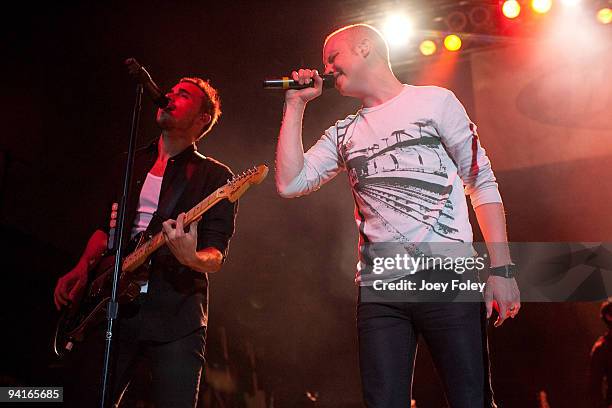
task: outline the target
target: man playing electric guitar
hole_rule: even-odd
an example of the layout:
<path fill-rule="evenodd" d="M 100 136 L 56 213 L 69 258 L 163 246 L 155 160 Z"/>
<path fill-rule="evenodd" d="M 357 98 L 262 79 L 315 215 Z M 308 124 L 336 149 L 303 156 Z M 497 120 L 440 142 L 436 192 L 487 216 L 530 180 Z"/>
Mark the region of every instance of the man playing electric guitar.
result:
<path fill-rule="evenodd" d="M 217 92 L 209 83 L 198 78 L 182 78 L 166 96 L 170 101 L 166 109 L 158 109 L 156 120 L 161 130 L 160 139 L 136 151 L 131 193 L 126 212 L 126 232 L 133 237 L 140 232 L 153 233 L 163 231 L 166 244 L 153 254 L 149 266 L 148 280 L 141 281 L 140 294 L 135 301 L 120 307 L 117 329 L 113 342 L 115 363 L 111 380 L 111 400 L 118 403 L 136 368 L 143 359 L 149 364 L 152 376 L 151 398 L 156 407 L 195 407 L 203 364 L 207 321 L 208 287 L 207 273 L 219 271 L 226 256 L 229 241 L 234 231 L 236 204 L 224 199 L 211 208 L 197 221 L 186 227 L 185 212 L 225 183 L 233 175 L 226 166 L 197 152 L 195 142 L 210 131 L 221 113 Z M 101 325 L 69 354 L 70 377 L 65 386 L 64 400 L 67 406 L 92 407 L 99 405 L 105 323 Z M 59 309 L 76 303 L 86 288 L 89 274 L 98 263 L 107 247 L 109 230 L 101 226 L 92 235 L 76 267 L 58 280 L 54 294 L 55 305 Z M 115 177 L 113 182 L 120 183 L 121 177 Z"/>

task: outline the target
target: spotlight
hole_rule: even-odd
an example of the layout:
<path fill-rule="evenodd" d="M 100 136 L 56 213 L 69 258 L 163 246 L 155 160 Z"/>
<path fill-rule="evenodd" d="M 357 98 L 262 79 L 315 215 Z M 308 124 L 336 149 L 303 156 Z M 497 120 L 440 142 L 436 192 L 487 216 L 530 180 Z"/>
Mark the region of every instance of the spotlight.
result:
<path fill-rule="evenodd" d="M 444 40 L 444 44 L 445 48 L 449 51 L 456 51 L 460 49 L 462 44 L 460 37 L 454 34 L 453 34 L 446 36 Z"/>
<path fill-rule="evenodd" d="M 420 50 L 423 55 L 428 56 L 429 56 L 435 53 L 437 49 L 436 43 L 434 41 L 430 40 L 426 40 L 422 41 L 419 47 Z"/>
<path fill-rule="evenodd" d="M 552 0 L 531 0 L 531 6 L 532 8 L 536 13 L 543 14 L 547 13 L 551 8 L 552 6 Z"/>
<path fill-rule="evenodd" d="M 413 31 L 411 22 L 409 21 L 407 17 L 401 14 L 396 14 L 388 17 L 385 23 L 383 31 L 386 39 L 389 44 L 393 46 L 401 46 L 406 44 L 409 40 Z"/>
<path fill-rule="evenodd" d="M 516 18 L 520 14 L 521 8 L 520 4 L 515 0 L 507 0 L 503 3 L 502 10 L 504 16 L 510 19 L 512 19 Z"/>
<path fill-rule="evenodd" d="M 597 20 L 602 24 L 610 24 L 612 21 L 612 9 L 606 7 L 601 9 L 597 12 Z"/>

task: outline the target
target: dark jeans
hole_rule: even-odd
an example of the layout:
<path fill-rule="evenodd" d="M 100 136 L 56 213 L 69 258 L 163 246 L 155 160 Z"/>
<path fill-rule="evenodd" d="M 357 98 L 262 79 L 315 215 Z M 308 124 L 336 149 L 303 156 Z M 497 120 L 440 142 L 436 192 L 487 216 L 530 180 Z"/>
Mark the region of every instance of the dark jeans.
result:
<path fill-rule="evenodd" d="M 410 408 L 412 381 L 418 336 L 422 335 L 429 349 L 445 390 L 447 400 L 451 408 L 467 408 L 496 407 L 491 387 L 486 332 L 486 315 L 483 303 L 358 303 L 357 320 L 359 340 L 359 358 L 364 399 L 368 408 Z"/>
<path fill-rule="evenodd" d="M 196 407 L 198 390 L 204 362 L 206 328 L 202 327 L 187 335 L 169 342 L 156 342 L 143 340 L 138 337 L 139 327 L 137 318 L 117 324 L 117 330 L 114 334 L 117 340 L 113 342 L 113 374 L 111 378 L 112 401 L 117 403 L 129 385 L 133 375 L 141 364 L 147 364 L 151 374 L 151 388 L 149 398 L 156 408 L 169 407 Z M 68 356 L 66 372 L 64 399 L 66 407 L 100 407 L 101 376 L 105 343 L 104 338 L 106 323 L 88 336 L 84 342 L 76 344 L 73 353 Z"/>

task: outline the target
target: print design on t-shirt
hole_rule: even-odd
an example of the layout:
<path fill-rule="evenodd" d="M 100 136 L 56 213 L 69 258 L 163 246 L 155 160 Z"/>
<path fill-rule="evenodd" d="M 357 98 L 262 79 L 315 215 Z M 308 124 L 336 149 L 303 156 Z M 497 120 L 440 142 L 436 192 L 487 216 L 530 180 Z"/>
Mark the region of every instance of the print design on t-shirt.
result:
<path fill-rule="evenodd" d="M 420 223 L 427 225 L 430 230 L 443 237 L 452 240 L 463 241 L 452 236 L 459 231 L 448 224 L 453 222 L 452 212 L 453 206 L 450 197 L 452 186 L 445 163 L 448 158 L 440 139 L 434 136 L 436 127 L 432 119 L 415 121 L 410 129 L 399 129 L 369 145 L 359 146 L 351 138 L 349 129 L 355 120 L 341 127 L 337 126 L 338 150 L 346 165 L 352 187 L 361 200 L 379 220 L 385 226 L 399 232 L 393 225 L 397 225 L 398 217 L 404 220 L 408 217 Z"/>

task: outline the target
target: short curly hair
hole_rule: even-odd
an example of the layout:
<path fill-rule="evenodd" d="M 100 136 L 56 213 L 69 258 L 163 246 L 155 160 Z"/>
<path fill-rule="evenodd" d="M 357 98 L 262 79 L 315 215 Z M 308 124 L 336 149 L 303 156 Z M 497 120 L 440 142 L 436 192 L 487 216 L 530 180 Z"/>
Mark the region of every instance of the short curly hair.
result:
<path fill-rule="evenodd" d="M 195 85 L 205 93 L 206 97 L 202 100 L 201 113 L 206 113 L 210 115 L 211 121 L 205 125 L 200 135 L 195 141 L 199 140 L 208 133 L 217 122 L 222 112 L 220 98 L 217 90 L 211 85 L 209 81 L 196 77 L 184 77 L 180 79 L 179 83 L 187 82 Z"/>

